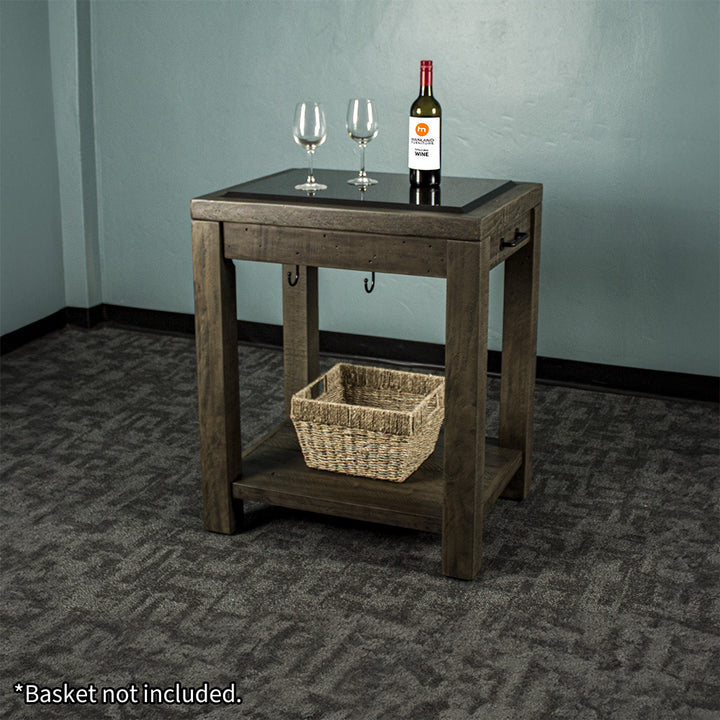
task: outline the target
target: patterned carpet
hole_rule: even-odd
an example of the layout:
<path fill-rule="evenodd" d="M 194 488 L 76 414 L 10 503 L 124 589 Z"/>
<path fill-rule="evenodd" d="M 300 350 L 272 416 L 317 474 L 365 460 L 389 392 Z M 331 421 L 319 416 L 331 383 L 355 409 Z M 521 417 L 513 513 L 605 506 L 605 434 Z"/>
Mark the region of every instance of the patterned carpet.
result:
<path fill-rule="evenodd" d="M 483 571 L 471 584 L 441 577 L 439 536 L 250 505 L 251 528 L 231 537 L 204 532 L 201 525 L 195 361 L 193 339 L 103 327 L 90 332 L 67 328 L 2 357 L 2 652 L 0 714 L 8 718 L 335 720 L 501 720 L 557 718 L 571 720 L 708 720 L 720 718 L 719 429 L 717 405 L 537 386 L 534 486 L 526 502 L 499 501 L 485 522 Z M 282 418 L 282 352 L 241 346 L 243 433 L 248 443 Z M 490 424 L 497 423 L 498 382 L 489 380 Z M 39 700 L 62 699 L 62 682 L 70 684 L 63 704 L 40 704 Z"/>

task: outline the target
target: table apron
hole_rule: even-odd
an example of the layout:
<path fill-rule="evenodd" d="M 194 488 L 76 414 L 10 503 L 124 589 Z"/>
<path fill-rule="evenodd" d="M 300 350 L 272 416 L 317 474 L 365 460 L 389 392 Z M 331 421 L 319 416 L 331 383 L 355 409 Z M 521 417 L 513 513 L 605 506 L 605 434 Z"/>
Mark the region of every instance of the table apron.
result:
<path fill-rule="evenodd" d="M 446 262 L 447 240 L 375 234 L 359 232 L 280 227 L 254 224 L 224 222 L 224 257 L 232 259 L 279 263 L 284 264 L 371 271 L 429 277 L 446 277 Z"/>
<path fill-rule="evenodd" d="M 224 222 L 224 256 L 229 259 L 380 272 L 418 276 L 446 278 L 447 239 L 392 235 L 295 227 L 280 227 L 262 224 Z M 499 265 L 528 243 L 529 238 L 514 247 L 502 247 L 503 241 L 512 242 L 516 232 L 531 234 L 533 209 L 522 208 L 494 215 L 484 235 L 490 246 L 490 268 Z"/>

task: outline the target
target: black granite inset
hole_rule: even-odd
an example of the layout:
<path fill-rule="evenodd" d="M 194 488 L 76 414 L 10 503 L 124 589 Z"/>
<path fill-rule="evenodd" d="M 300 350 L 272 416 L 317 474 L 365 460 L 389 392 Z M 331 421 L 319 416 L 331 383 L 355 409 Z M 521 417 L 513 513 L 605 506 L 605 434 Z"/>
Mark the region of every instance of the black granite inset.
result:
<path fill-rule="evenodd" d="M 358 207 L 413 210 L 435 210 L 457 213 L 467 213 L 512 187 L 514 183 L 508 180 L 444 177 L 440 186 L 436 188 L 411 188 L 407 174 L 374 172 L 369 175 L 379 183 L 362 189 L 346 182 L 358 173 L 348 170 L 336 170 L 318 169 L 314 171 L 317 181 L 327 185 L 327 189 L 311 193 L 294 189 L 295 185 L 303 183 L 307 176 L 307 168 L 294 168 L 232 187 L 225 192 L 225 197 L 251 200 L 293 202 L 308 204 L 349 206 Z"/>

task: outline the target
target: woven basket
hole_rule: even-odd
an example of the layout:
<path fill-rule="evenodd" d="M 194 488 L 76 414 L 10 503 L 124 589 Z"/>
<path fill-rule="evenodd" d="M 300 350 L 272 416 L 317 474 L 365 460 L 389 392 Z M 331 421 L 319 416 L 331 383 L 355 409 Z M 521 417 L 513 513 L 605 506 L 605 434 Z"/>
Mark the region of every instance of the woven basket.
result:
<path fill-rule="evenodd" d="M 306 464 L 313 468 L 398 482 L 406 480 L 433 451 L 444 417 L 444 377 L 339 363 L 292 397 L 291 414 Z"/>

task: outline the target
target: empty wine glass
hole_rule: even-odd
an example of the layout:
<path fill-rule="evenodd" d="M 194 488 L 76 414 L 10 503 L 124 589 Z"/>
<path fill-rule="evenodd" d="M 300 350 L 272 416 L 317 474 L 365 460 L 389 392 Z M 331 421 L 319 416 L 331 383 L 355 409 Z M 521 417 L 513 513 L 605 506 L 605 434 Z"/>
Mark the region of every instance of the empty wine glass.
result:
<path fill-rule="evenodd" d="M 361 152 L 361 167 L 358 176 L 348 180 L 347 182 L 356 186 L 365 187 L 376 184 L 378 181 L 367 176 L 365 169 L 365 147 L 378 133 L 378 124 L 376 108 L 372 100 L 365 98 L 357 98 L 349 100 L 346 122 L 346 128 L 351 138 L 359 145 Z"/>
<path fill-rule="evenodd" d="M 307 150 L 309 162 L 308 176 L 306 182 L 295 186 L 296 190 L 314 191 L 327 189 L 326 185 L 317 182 L 313 174 L 313 155 L 315 151 L 326 139 L 326 123 L 324 111 L 319 103 L 313 102 L 301 102 L 296 105 L 293 126 L 293 135 L 296 142 Z"/>

